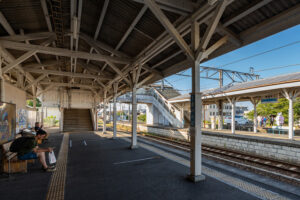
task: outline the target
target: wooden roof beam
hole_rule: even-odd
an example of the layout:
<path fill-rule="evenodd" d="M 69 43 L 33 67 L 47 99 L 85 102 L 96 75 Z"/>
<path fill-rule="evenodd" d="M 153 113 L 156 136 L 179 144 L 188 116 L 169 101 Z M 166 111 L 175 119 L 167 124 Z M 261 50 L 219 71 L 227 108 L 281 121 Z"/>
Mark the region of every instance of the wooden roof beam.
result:
<path fill-rule="evenodd" d="M 110 80 L 110 78 L 106 76 L 100 75 L 85 74 L 81 73 L 66 72 L 64 71 L 51 70 L 33 69 L 25 69 L 26 72 L 38 73 L 45 74 L 50 74 L 58 76 L 66 76 L 80 78 L 96 79 L 109 80 Z"/>
<path fill-rule="evenodd" d="M 165 28 L 173 38 L 181 49 L 192 59 L 194 59 L 194 54 L 187 43 L 185 41 L 173 25 L 165 15 L 154 1 L 155 0 L 144 0 L 145 4 L 150 8 L 153 13 L 159 20 Z"/>
<path fill-rule="evenodd" d="M 98 37 L 103 23 L 104 19 L 107 9 L 109 2 L 109 0 L 105 0 L 104 4 L 103 5 L 99 19 L 96 30 L 94 36 L 94 40 L 97 40 Z M 92 53 L 93 49 L 93 47 L 90 48 L 90 53 Z M 89 62 L 89 60 L 87 60 L 87 65 Z"/>
<path fill-rule="evenodd" d="M 89 54 L 91 53 L 77 51 L 77 52 L 62 48 L 46 47 L 45 46 L 28 44 L 14 42 L 8 41 L 0 41 L 0 45 L 6 48 L 20 50 L 25 51 L 29 51 L 34 50 L 38 52 L 39 53 L 47 54 L 61 56 L 78 58 L 94 60 L 99 61 L 107 61 L 107 60 L 114 63 L 126 64 L 130 64 L 133 60 L 129 58 L 124 58 L 112 57 L 104 55 L 96 54 Z"/>
<path fill-rule="evenodd" d="M 35 40 L 45 39 L 57 36 L 52 32 L 37 32 L 39 33 L 23 34 L 18 35 L 4 36 L 0 37 L 0 40 L 6 40 L 19 42 Z"/>
<path fill-rule="evenodd" d="M 182 15 L 186 16 L 187 15 L 193 12 L 196 5 L 196 4 L 186 0 L 154 0 L 161 9 L 176 13 Z M 145 1 L 143 0 L 132 0 L 141 3 L 145 3 Z"/>

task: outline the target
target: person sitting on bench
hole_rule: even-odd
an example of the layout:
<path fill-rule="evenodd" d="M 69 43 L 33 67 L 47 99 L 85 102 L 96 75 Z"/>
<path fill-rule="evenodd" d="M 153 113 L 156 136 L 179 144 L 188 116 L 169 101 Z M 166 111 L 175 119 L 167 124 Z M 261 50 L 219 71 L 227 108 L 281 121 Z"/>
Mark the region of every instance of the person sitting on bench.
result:
<path fill-rule="evenodd" d="M 46 159 L 45 152 L 52 152 L 54 148 L 39 148 L 37 145 L 37 141 L 42 139 L 46 136 L 46 132 L 42 130 L 39 130 L 36 135 L 35 137 L 21 137 L 16 139 L 12 144 L 10 148 L 11 153 L 12 152 L 17 152 L 18 158 L 20 160 L 40 159 L 39 160 L 39 161 L 42 165 L 42 169 L 47 172 L 52 172 L 56 170 L 55 166 L 48 166 L 46 162 Z"/>
<path fill-rule="evenodd" d="M 44 141 L 48 140 L 48 134 L 43 128 L 42 130 L 43 126 L 44 125 L 40 125 L 40 122 L 35 122 L 35 124 L 34 131 L 37 132 L 41 130 L 45 132 L 46 132 L 46 133 L 45 137 L 41 140 L 38 140 L 38 144 L 40 144 Z"/>
<path fill-rule="evenodd" d="M 35 126 L 34 129 L 37 133 L 38 130 L 43 128 L 43 125 L 40 125 L 40 122 L 35 122 Z"/>

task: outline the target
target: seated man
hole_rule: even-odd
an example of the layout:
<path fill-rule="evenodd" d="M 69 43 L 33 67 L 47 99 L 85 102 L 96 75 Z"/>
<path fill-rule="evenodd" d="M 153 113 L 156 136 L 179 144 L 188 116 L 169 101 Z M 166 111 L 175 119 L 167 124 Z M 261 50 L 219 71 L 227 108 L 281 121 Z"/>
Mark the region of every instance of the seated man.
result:
<path fill-rule="evenodd" d="M 48 134 L 43 128 L 42 130 L 43 126 L 44 125 L 40 125 L 40 122 L 35 122 L 35 126 L 34 129 L 36 133 L 40 131 L 46 132 L 45 133 L 46 135 L 45 136 L 42 140 L 38 140 L 38 144 L 41 144 L 41 142 L 48 139 Z"/>
<path fill-rule="evenodd" d="M 37 159 L 37 157 L 42 165 L 42 169 L 46 172 L 52 172 L 56 170 L 55 167 L 49 166 L 47 165 L 46 160 L 45 152 L 51 152 L 54 150 L 51 148 L 39 148 L 37 145 L 37 141 L 42 139 L 46 136 L 46 132 L 44 131 L 38 131 L 35 137 L 22 137 L 17 139 L 12 143 L 11 147 L 11 151 L 13 152 L 17 152 L 18 154 L 18 159 L 21 160 Z"/>
<path fill-rule="evenodd" d="M 34 129 L 36 133 L 38 130 L 43 128 L 43 125 L 40 125 L 40 122 L 35 122 L 35 126 Z"/>

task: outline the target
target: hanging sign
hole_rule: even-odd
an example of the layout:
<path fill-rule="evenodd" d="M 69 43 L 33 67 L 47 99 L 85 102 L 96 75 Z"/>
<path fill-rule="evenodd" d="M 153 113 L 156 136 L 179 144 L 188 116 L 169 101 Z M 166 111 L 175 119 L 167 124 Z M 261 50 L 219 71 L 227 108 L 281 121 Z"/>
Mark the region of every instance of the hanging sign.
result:
<path fill-rule="evenodd" d="M 263 104 L 268 103 L 277 103 L 278 101 L 278 99 L 276 98 L 263 98 L 265 99 L 261 99 L 261 103 Z"/>

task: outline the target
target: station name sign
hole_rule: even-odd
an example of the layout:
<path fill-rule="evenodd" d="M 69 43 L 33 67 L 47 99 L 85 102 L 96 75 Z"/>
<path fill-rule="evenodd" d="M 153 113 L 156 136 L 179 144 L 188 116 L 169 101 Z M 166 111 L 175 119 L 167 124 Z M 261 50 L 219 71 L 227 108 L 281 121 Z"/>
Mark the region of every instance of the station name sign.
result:
<path fill-rule="evenodd" d="M 278 101 L 278 99 L 276 98 L 263 98 L 265 99 L 261 99 L 261 102 L 262 104 L 267 103 L 277 103 Z"/>

